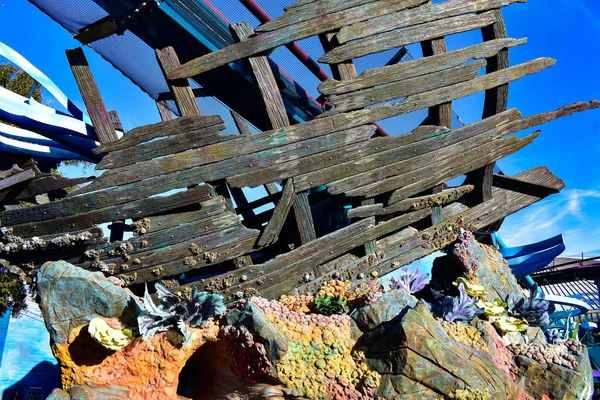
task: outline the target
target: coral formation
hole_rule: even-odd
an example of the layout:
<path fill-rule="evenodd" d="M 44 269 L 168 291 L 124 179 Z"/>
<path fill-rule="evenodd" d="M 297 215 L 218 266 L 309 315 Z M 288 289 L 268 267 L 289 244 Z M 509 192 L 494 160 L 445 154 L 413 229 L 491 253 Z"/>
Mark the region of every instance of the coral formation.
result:
<path fill-rule="evenodd" d="M 552 344 L 547 345 L 533 344 L 528 345 L 524 344 L 510 344 L 507 348 L 517 356 L 524 356 L 533 359 L 542 365 L 553 364 L 559 365 L 571 369 L 577 369 L 579 366 L 576 356 L 581 356 L 582 344 L 573 339 L 569 339 L 563 344 L 554 345 Z"/>
<path fill-rule="evenodd" d="M 481 332 L 473 326 L 462 323 L 452 322 L 448 322 L 440 319 L 439 321 L 446 332 L 450 337 L 456 341 L 479 349 L 488 352 L 490 351 L 489 347 L 482 339 Z"/>

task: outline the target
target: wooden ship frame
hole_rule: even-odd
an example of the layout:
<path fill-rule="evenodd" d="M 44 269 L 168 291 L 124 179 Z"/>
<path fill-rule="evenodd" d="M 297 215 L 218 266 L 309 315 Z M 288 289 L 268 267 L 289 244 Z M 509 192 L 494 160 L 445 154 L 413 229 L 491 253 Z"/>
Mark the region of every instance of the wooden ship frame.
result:
<path fill-rule="evenodd" d="M 192 287 L 223 294 L 227 302 L 256 295 L 272 298 L 298 290 L 315 289 L 330 278 L 356 280 L 385 275 L 451 244 L 462 230 L 485 231 L 509 215 L 563 189 L 565 184 L 545 167 L 534 168 L 511 177 L 494 173 L 494 163 L 535 141 L 540 131 L 519 137 L 514 134 L 573 113 L 599 107 L 599 101 L 572 104 L 550 112 L 523 118 L 517 109 L 508 109 L 508 83 L 554 65 L 554 59 L 541 58 L 511 67 L 508 50 L 527 41 L 508 37 L 500 8 L 525 0 L 453 0 L 437 3 L 421 0 L 300 0 L 287 7 L 284 15 L 253 30 L 246 22 L 230 26 L 238 43 L 182 64 L 172 46 L 155 50 L 181 118 L 161 107 L 162 122 L 133 129 L 117 140 L 114 119 L 107 111 L 81 48 L 67 51 L 68 59 L 101 144 L 94 153 L 105 154 L 96 167 L 105 173 L 61 199 L 25 208 L 10 207 L 1 213 L 3 258 L 33 274 L 46 261 L 63 259 L 88 270 L 99 270 L 131 288 L 158 280 L 174 292 L 185 292 Z M 327 53 L 318 61 L 329 64 L 335 76 L 319 85 L 319 92 L 328 98 L 329 109 L 315 119 L 292 125 L 267 57 L 269 50 L 317 35 Z M 243 119 L 233 113 L 240 135 L 220 135 L 225 126 L 220 116 L 202 115 L 187 79 L 242 60 L 249 66 L 271 129 L 253 135 Z M 74 182 L 42 179 L 31 168 L 0 181 L 0 185 L 7 198 L 25 199 Z M 352 59 L 420 42 L 425 57 L 356 73 Z M 482 120 L 451 130 L 452 101 L 479 92 L 486 92 Z M 380 137 L 376 121 L 427 108 L 429 117 L 416 130 L 400 136 Z M 444 36 L 481 29 L 482 43 L 448 52 Z M 269 196 L 248 202 L 241 188 L 264 186 Z M 463 174 L 468 177 L 460 187 L 449 187 L 444 183 Z M 109 241 L 98 224 L 113 223 Z M 272 202 L 274 209 L 256 214 L 255 209 Z M 81 34 L 97 35 L 100 24 Z M 124 231 L 133 231 L 134 237 L 122 241 Z"/>

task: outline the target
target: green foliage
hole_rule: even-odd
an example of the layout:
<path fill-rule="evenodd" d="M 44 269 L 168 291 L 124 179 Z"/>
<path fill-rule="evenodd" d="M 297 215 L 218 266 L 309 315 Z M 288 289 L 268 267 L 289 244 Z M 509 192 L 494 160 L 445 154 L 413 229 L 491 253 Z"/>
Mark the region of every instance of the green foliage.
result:
<path fill-rule="evenodd" d="M 345 314 L 347 311 L 347 302 L 344 296 L 339 295 L 337 296 L 326 295 L 315 298 L 315 307 L 320 314 L 328 316 L 336 314 Z"/>
<path fill-rule="evenodd" d="M 6 313 L 9 308 L 12 308 L 12 317 L 18 317 L 22 311 L 27 309 L 26 299 L 27 293 L 26 285 L 18 274 L 12 272 L 4 266 L 0 264 L 0 317 Z"/>
<path fill-rule="evenodd" d="M 35 84 L 35 80 L 26 73 L 10 63 L 2 63 L 0 66 L 0 86 L 1 86 L 15 93 L 25 97 L 29 97 L 32 89 Z M 42 98 L 41 86 L 37 85 L 34 90 L 33 97 L 36 101 L 41 102 Z"/>

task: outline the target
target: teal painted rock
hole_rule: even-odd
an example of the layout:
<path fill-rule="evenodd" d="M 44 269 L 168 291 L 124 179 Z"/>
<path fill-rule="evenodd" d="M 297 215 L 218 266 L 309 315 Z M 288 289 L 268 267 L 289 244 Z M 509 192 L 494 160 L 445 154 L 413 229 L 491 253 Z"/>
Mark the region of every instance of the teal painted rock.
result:
<path fill-rule="evenodd" d="M 382 375 L 382 381 L 377 394 L 388 399 L 437 399 L 442 394 L 448 397 L 453 396 L 457 390 L 469 390 L 474 393 L 489 393 L 491 398 L 504 399 L 516 399 L 521 389 L 507 374 L 494 363 L 493 356 L 488 352 L 453 340 L 431 313 L 425 303 L 419 302 L 414 308 L 410 308 L 392 320 L 365 336 L 365 340 L 358 341 L 357 348 L 364 352 L 369 366 Z"/>
<path fill-rule="evenodd" d="M 432 271 L 432 285 L 434 289 L 447 288 L 453 288 L 452 282 L 461 277 L 466 277 L 469 282 L 484 286 L 488 300 L 492 301 L 496 298 L 506 299 L 509 294 L 517 295 L 522 293 L 517 281 L 506 261 L 498 251 L 490 246 L 478 243 L 471 232 L 466 231 L 460 235 L 446 256 L 435 259 Z"/>
<path fill-rule="evenodd" d="M 401 313 L 406 307 L 414 307 L 417 303 L 416 297 L 402 290 L 391 290 L 383 294 L 379 300 L 372 305 L 360 308 L 354 311 L 351 316 L 354 320 L 361 331 L 368 332 L 373 330 L 383 323 L 391 320 Z"/>
<path fill-rule="evenodd" d="M 37 279 L 40 298 L 40 307 L 47 327 L 53 342 L 61 344 L 66 343 L 71 329 L 84 324 L 97 317 L 118 318 L 130 325 L 134 322 L 139 311 L 139 307 L 133 297 L 125 290 L 109 282 L 101 272 L 90 272 L 63 261 L 47 262 L 42 266 Z"/>

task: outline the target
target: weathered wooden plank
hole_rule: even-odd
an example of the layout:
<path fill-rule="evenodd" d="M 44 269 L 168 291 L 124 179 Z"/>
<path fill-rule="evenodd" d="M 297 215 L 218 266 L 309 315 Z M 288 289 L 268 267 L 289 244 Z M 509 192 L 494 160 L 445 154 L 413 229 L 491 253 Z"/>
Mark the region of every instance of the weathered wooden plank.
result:
<path fill-rule="evenodd" d="M 40 179 L 37 179 L 31 182 L 19 193 L 15 196 L 15 200 L 21 200 L 57 190 L 66 188 L 88 182 L 96 178 L 92 176 L 91 177 L 77 178 L 60 178 L 48 177 Z"/>
<path fill-rule="evenodd" d="M 287 114 L 280 91 L 274 76 L 268 59 L 264 56 L 247 58 L 256 82 L 258 86 L 271 127 L 275 129 L 279 128 L 283 128 L 290 125 L 290 121 Z M 315 231 L 307 195 L 301 193 L 297 195 L 291 194 L 291 199 L 294 206 L 294 213 L 302 243 L 305 243 L 316 238 Z M 247 40 L 254 32 L 250 25 L 246 23 L 232 25 L 232 31 L 237 36 L 241 43 Z M 278 224 L 285 222 L 277 220 L 270 224 L 273 229 L 268 231 L 268 236 L 263 236 L 267 239 L 275 239 L 271 236 L 276 232 L 278 235 L 281 228 Z M 285 210 L 286 205 L 281 205 L 285 208 L 280 208 L 279 212 L 275 212 L 272 218 L 281 218 L 284 211 L 287 216 L 289 209 Z M 293 190 L 293 181 L 288 184 Z M 313 149 L 313 151 L 318 152 L 318 150 Z M 270 187 L 266 188 L 270 191 Z"/>
<path fill-rule="evenodd" d="M 481 68 L 486 65 L 482 60 L 448 69 L 435 73 L 421 76 L 385 85 L 333 97 L 328 103 L 336 108 L 328 112 L 330 114 L 338 113 L 361 108 L 371 105 L 428 91 L 451 85 L 473 79 Z"/>
<path fill-rule="evenodd" d="M 402 10 L 406 8 L 422 4 L 428 0 L 380 0 L 365 5 L 316 18 L 261 35 L 253 37 L 246 41 L 234 44 L 228 47 L 195 59 L 188 62 L 168 75 L 168 79 L 175 79 L 191 77 L 238 60 L 253 56 L 286 44 L 323 33 L 333 31 L 351 23 L 368 19 Z"/>
<path fill-rule="evenodd" d="M 169 137 L 221 124 L 223 124 L 221 117 L 217 115 L 196 115 L 194 116 L 182 117 L 149 125 L 142 126 L 131 130 L 120 139 L 112 142 L 103 144 L 93 150 L 97 154 L 119 150 L 161 137 Z M 97 169 L 103 169 L 98 167 Z"/>
<path fill-rule="evenodd" d="M 542 185 L 503 175 L 493 174 L 493 186 L 499 188 L 513 191 L 538 197 L 545 197 L 552 194 L 558 193 L 560 190 L 555 187 Z"/>
<path fill-rule="evenodd" d="M 281 94 L 270 65 L 268 58 L 264 56 L 250 57 L 247 60 L 249 64 L 260 93 L 262 101 L 272 128 L 281 128 L 290 125 Z M 241 24 L 231 24 L 231 30 L 240 42 L 246 41 L 255 32 L 247 22 L 242 22 Z"/>
<path fill-rule="evenodd" d="M 332 72 L 334 79 L 342 80 L 342 81 L 356 78 L 356 69 L 352 60 L 350 60 L 343 63 L 330 65 L 330 68 Z M 324 33 L 319 35 L 319 39 L 323 47 L 324 51 L 328 51 L 332 49 L 338 45 L 335 33 L 333 31 L 328 33 Z"/>
<path fill-rule="evenodd" d="M 117 29 L 117 25 L 114 20 L 112 16 L 109 15 L 105 17 L 86 26 L 80 29 L 78 34 L 74 35 L 74 39 L 78 40 L 82 45 L 86 45 L 96 41 L 102 39 L 106 38 L 116 33 Z"/>
<path fill-rule="evenodd" d="M 156 188 L 158 182 L 151 182 L 152 184 L 146 187 L 146 183 L 133 186 L 127 186 L 106 192 L 101 196 L 94 194 L 89 194 L 82 196 L 70 197 L 57 201 L 46 204 L 14 210 L 6 211 L 0 213 L 0 221 L 6 226 L 45 220 L 54 218 L 72 216 L 82 212 L 114 206 L 137 200 L 144 199 L 159 193 L 163 193 L 166 191 Z M 204 185 L 198 191 L 199 201 L 206 200 L 212 195 L 213 189 L 210 185 Z"/>
<path fill-rule="evenodd" d="M 446 189 L 438 193 L 411 198 L 386 206 L 381 203 L 375 204 L 368 206 L 363 206 L 348 210 L 347 215 L 350 218 L 363 218 L 373 216 L 379 216 L 418 210 L 430 207 L 441 206 L 456 201 L 473 190 L 473 185 L 465 185 L 456 188 Z"/>
<path fill-rule="evenodd" d="M 88 113 L 93 123 L 96 134 L 100 143 L 106 143 L 118 139 L 112 121 L 104 104 L 98 88 L 83 51 L 80 47 L 70 50 L 66 50 L 66 54 L 72 71 L 86 107 Z"/>
<path fill-rule="evenodd" d="M 423 124 L 444 126 L 452 128 L 452 102 L 448 102 L 429 108 L 427 117 Z M 447 46 L 444 38 L 440 38 L 429 41 L 421 42 L 423 57 L 429 57 L 446 53 L 447 51 Z M 441 206 L 434 206 L 432 209 L 431 223 L 434 225 L 441 223 L 444 218 Z M 430 190 L 432 194 L 436 194 L 442 192 L 444 188 L 443 184 L 432 187 Z M 428 5 L 432 4 L 431 0 Z"/>
<path fill-rule="evenodd" d="M 403 181 L 406 176 L 398 178 L 394 177 L 379 185 L 376 190 L 382 190 L 386 191 L 394 190 L 389 199 L 388 204 L 403 200 L 410 196 L 436 184 L 440 184 L 454 177 L 462 175 L 471 170 L 482 167 L 492 162 L 502 158 L 519 150 L 532 142 L 538 136 L 539 131 L 522 139 L 516 140 L 511 137 L 480 147 L 482 151 L 488 151 L 483 155 L 477 156 L 476 152 L 472 152 L 463 158 L 459 156 L 444 160 L 433 168 L 424 168 L 428 171 L 419 171 L 420 173 L 427 172 L 431 178 L 424 179 L 420 181 L 412 183 L 408 181 Z M 356 194 L 360 192 L 363 188 L 355 189 Z M 434 172 L 434 168 L 438 168 L 437 172 Z M 399 186 L 395 185 L 399 182 Z"/>
<path fill-rule="evenodd" d="M 353 143 L 368 140 L 372 129 L 369 125 L 301 141 L 289 140 L 290 144 L 284 145 L 288 137 L 281 141 L 268 140 L 262 145 L 263 151 L 240 155 L 212 153 L 206 149 L 216 146 L 221 146 L 238 140 L 222 141 L 216 144 L 191 150 L 157 159 L 142 162 L 103 174 L 91 184 L 78 190 L 75 194 L 81 194 L 116 186 L 128 184 L 153 177 L 164 177 L 169 176 L 173 178 L 184 174 L 185 169 L 196 178 L 196 183 L 215 181 L 235 174 L 241 171 L 251 171 L 318 153 Z M 251 150 L 251 146 L 247 148 L 236 148 L 235 152 L 239 154 Z M 254 148 L 261 148 L 256 143 Z M 214 158 L 223 158 L 215 161 Z"/>
<path fill-rule="evenodd" d="M 168 105 L 168 104 L 167 100 L 156 100 L 156 103 L 158 111 L 162 121 L 170 121 L 174 119 L 173 113 L 172 112 Z"/>
<path fill-rule="evenodd" d="M 425 23 L 469 13 L 485 11 L 496 9 L 518 2 L 524 3 L 528 0 L 453 0 L 439 3 L 423 5 L 420 7 L 382 16 L 368 20 L 355 23 L 351 25 L 341 28 L 337 36 L 340 43 L 346 43 L 350 41 L 365 38 L 369 36 L 386 32 L 401 28 Z"/>
<path fill-rule="evenodd" d="M 230 111 L 230 112 L 235 124 L 238 129 L 239 134 L 243 136 L 248 136 L 252 135 L 252 134 L 247 123 L 238 113 L 233 110 Z"/>
<path fill-rule="evenodd" d="M 23 172 L 24 169 L 20 167 L 16 164 L 13 164 L 9 169 L 0 171 L 0 179 L 4 179 L 9 176 L 17 172 Z"/>
<path fill-rule="evenodd" d="M 329 0 L 325 2 L 316 2 L 300 7 L 293 8 L 286 12 L 281 16 L 275 19 L 261 25 L 255 30 L 258 32 L 269 32 L 316 18 L 324 16 L 376 1 L 378 0 Z"/>
<path fill-rule="evenodd" d="M 478 77 L 466 82 L 411 96 L 393 105 L 386 104 L 372 107 L 368 109 L 355 111 L 330 117 L 337 126 L 353 126 L 360 123 L 370 123 L 413 111 L 441 104 L 510 82 L 514 81 L 524 76 L 535 73 L 555 64 L 557 60 L 546 58 L 540 58 L 499 71 Z"/>
<path fill-rule="evenodd" d="M 472 203 L 482 202 L 490 199 L 492 195 L 492 181 L 495 164 L 490 164 L 480 169 L 470 172 L 467 176 L 466 180 L 475 184 L 476 188 L 470 197 Z M 504 111 L 508 105 L 508 83 L 497 87 L 486 90 L 484 100 L 484 105 L 482 118 Z M 483 40 L 488 41 L 500 38 L 507 38 L 507 31 L 503 16 L 501 11 L 499 9 L 492 11 L 496 14 L 497 23 L 482 29 Z M 510 66 L 508 49 L 503 49 L 497 55 L 493 56 L 488 59 L 487 73 L 489 73 L 508 68 Z"/>
<path fill-rule="evenodd" d="M 329 0 L 297 0 L 297 1 L 288 5 L 284 7 L 284 10 L 287 11 L 295 9 L 299 7 L 309 6 L 314 4 L 315 3 L 320 3 Z"/>
<path fill-rule="evenodd" d="M 254 244 L 258 235 L 258 231 L 249 229 L 242 226 L 233 227 L 225 228 L 219 231 L 215 231 L 204 234 L 202 233 L 190 239 L 182 241 L 177 241 L 173 243 L 147 251 L 141 251 L 131 255 L 134 257 L 128 260 L 120 257 L 104 260 L 105 264 L 115 264 L 120 267 L 115 269 L 114 273 L 118 273 L 125 270 L 130 271 L 137 271 L 151 267 L 162 267 L 169 263 L 182 266 L 186 265 L 188 270 L 189 269 L 211 263 L 217 264 L 216 260 L 210 261 L 218 254 L 212 254 L 214 249 L 221 247 L 230 246 L 250 238 Z M 204 258 L 207 262 L 201 263 Z"/>
<path fill-rule="evenodd" d="M 355 236 L 351 240 L 343 241 L 329 249 L 329 253 L 325 252 L 320 256 L 329 260 L 334 256 L 339 256 L 338 245 L 341 249 L 355 248 L 367 242 L 399 230 L 407 226 L 412 223 L 415 223 L 430 215 L 430 210 L 422 210 L 413 213 L 402 215 L 381 223 L 363 231 Z M 301 281 L 297 278 L 302 278 L 302 272 L 321 263 L 317 257 L 313 259 L 306 259 L 301 262 L 296 264 L 288 265 L 285 269 L 287 273 L 283 274 L 277 271 L 265 276 L 265 284 L 257 287 L 263 296 L 271 298 L 275 293 L 286 292 L 293 287 L 297 286 Z M 240 286 L 245 287 L 257 284 L 256 280 Z"/>
<path fill-rule="evenodd" d="M 202 219 L 214 217 L 227 211 L 227 204 L 222 196 L 218 196 L 199 203 L 201 209 L 197 209 L 190 211 L 186 211 L 153 216 L 147 218 L 150 223 L 150 229 L 147 229 L 147 232 L 155 232 L 166 229 L 176 227 L 182 224 Z"/>
<path fill-rule="evenodd" d="M 0 191 L 6 191 L 15 185 L 21 183 L 29 181 L 35 178 L 36 176 L 35 172 L 31 169 L 27 169 L 27 170 L 14 174 L 6 178 L 0 180 Z"/>
<path fill-rule="evenodd" d="M 230 140 L 236 137 L 232 135 L 220 135 L 218 132 L 225 129 L 225 124 L 219 124 L 189 132 L 167 137 L 157 140 L 130 146 L 120 150 L 116 150 L 109 153 L 102 159 L 97 169 L 114 169 L 126 166 L 160 157 L 193 149 L 224 141 Z"/>
<path fill-rule="evenodd" d="M 493 24 L 496 20 L 493 12 L 488 12 L 478 15 L 472 15 L 470 14 L 453 17 L 420 25 L 407 27 L 397 31 L 388 32 L 350 43 L 342 45 L 330 51 L 320 58 L 319 62 L 331 64 L 380 52 L 402 46 L 442 37 L 448 35 L 469 31 Z"/>
<path fill-rule="evenodd" d="M 212 187 L 205 185 L 168 196 L 162 196 L 147 198 L 115 206 L 107 206 L 103 208 L 87 207 L 81 207 L 77 209 L 66 208 L 53 212 L 55 218 L 51 219 L 44 218 L 45 215 L 39 216 L 35 221 L 22 224 L 14 227 L 14 232 L 22 236 L 43 235 L 59 231 L 70 231 L 88 228 L 100 223 L 131 218 L 139 218 L 167 211 L 208 199 L 212 191 Z M 34 209 L 33 213 L 38 212 L 43 208 L 48 209 L 52 206 L 59 209 L 64 200 L 25 209 L 10 211 L 12 213 L 19 211 L 27 211 Z M 18 218 L 21 219 L 25 213 L 21 213 Z M 86 209 L 90 209 L 93 211 L 81 212 Z M 104 196 L 94 196 L 99 199 Z"/>
<path fill-rule="evenodd" d="M 348 181 L 359 183 L 371 182 L 391 176 L 397 173 L 430 163 L 432 159 L 452 156 L 473 148 L 486 142 L 497 135 L 498 129 L 504 125 L 520 117 L 520 113 L 514 109 L 499 115 L 450 131 L 446 130 L 444 134 L 432 135 L 431 137 L 401 146 L 393 146 L 389 150 L 378 144 L 373 148 L 371 156 L 363 155 L 359 158 L 353 157 L 345 163 L 343 159 L 339 159 L 330 167 L 323 166 L 309 173 L 297 175 L 294 179 L 298 191 L 304 189 L 334 182 L 327 190 L 333 190 L 337 183 L 342 185 Z M 391 138 L 382 138 L 381 142 L 392 141 Z M 435 153 L 436 149 L 441 151 Z"/>
<path fill-rule="evenodd" d="M 318 88 L 319 92 L 326 95 L 341 94 L 369 88 L 375 86 L 412 78 L 436 72 L 455 67 L 469 60 L 492 57 L 504 48 L 511 48 L 526 43 L 527 39 L 498 39 L 437 55 L 418 59 L 374 69 L 367 70 L 355 79 L 343 81 L 332 79 L 322 82 Z"/>
<path fill-rule="evenodd" d="M 227 179 L 231 186 L 238 187 L 245 187 L 243 186 L 255 187 L 265 182 L 273 182 L 282 179 L 302 175 L 318 169 L 327 167 L 352 160 L 357 160 L 363 157 L 437 135 L 444 133 L 447 130 L 436 127 L 420 127 L 408 134 L 394 137 L 376 138 L 371 139 L 365 142 L 343 147 L 322 153 L 313 155 L 306 160 L 302 159 L 271 166 L 259 170 L 230 177 Z M 371 133 L 375 131 L 375 127 L 371 125 Z"/>
<path fill-rule="evenodd" d="M 211 248 L 209 252 L 216 257 L 213 262 L 209 257 L 199 257 L 195 265 L 187 265 L 178 260 L 161 264 L 161 265 L 155 268 L 148 268 L 135 271 L 132 273 L 117 276 L 129 284 L 141 283 L 156 280 L 160 278 L 175 276 L 188 271 L 198 269 L 210 265 L 214 265 L 234 259 L 253 250 L 256 239 L 256 235 L 242 239 L 219 247 Z M 127 277 L 133 275 L 132 279 Z"/>
<path fill-rule="evenodd" d="M 194 95 L 187 79 L 180 79 L 176 80 L 166 80 L 170 91 L 173 95 L 173 98 L 181 116 L 191 116 L 200 114 L 200 110 L 198 106 Z M 173 47 L 169 46 L 164 48 L 155 50 L 157 59 L 165 78 L 172 71 L 181 66 L 179 59 Z"/>
<path fill-rule="evenodd" d="M 111 110 L 110 112 L 109 110 L 109 115 L 114 128 L 116 131 L 125 132 L 124 128 L 121 121 L 117 111 L 115 110 Z"/>
<path fill-rule="evenodd" d="M 291 207 L 295 193 L 293 182 L 293 180 L 288 179 L 285 184 L 282 193 L 282 197 L 276 206 L 272 216 L 262 233 L 257 243 L 261 247 L 269 245 L 276 242 L 282 229 Z"/>
<path fill-rule="evenodd" d="M 207 242 L 216 238 L 218 243 L 224 235 L 244 229 L 235 214 L 228 213 L 216 217 L 204 219 L 181 225 L 181 232 L 178 231 L 179 227 L 172 228 L 133 238 L 123 242 L 110 243 L 99 246 L 94 246 L 89 249 L 102 254 L 98 259 L 107 264 L 127 265 L 126 270 L 133 270 L 155 265 L 178 258 L 182 262 L 185 257 L 192 255 L 189 251 L 189 246 L 179 246 L 183 242 L 187 243 L 191 241 L 197 244 Z M 119 252 L 119 247 L 122 243 L 127 244 L 131 251 L 124 255 Z M 79 265 L 89 270 L 92 266 L 91 261 L 87 261 Z M 157 254 L 163 255 L 169 259 L 158 257 Z M 188 250 L 177 253 L 177 249 Z"/>

